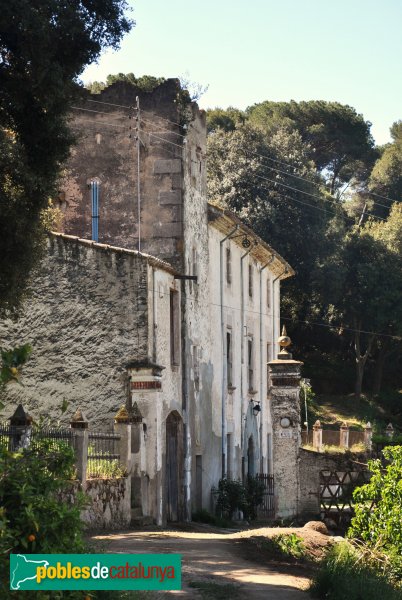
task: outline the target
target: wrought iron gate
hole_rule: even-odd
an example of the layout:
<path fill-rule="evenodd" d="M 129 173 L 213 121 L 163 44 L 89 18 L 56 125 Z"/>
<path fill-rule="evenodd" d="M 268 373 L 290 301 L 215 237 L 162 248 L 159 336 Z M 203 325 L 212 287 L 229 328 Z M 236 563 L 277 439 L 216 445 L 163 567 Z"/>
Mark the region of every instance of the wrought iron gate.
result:
<path fill-rule="evenodd" d="M 321 518 L 330 518 L 335 521 L 338 525 L 348 524 L 354 514 L 353 501 L 353 492 L 356 487 L 363 485 L 370 480 L 371 474 L 368 470 L 356 470 L 340 471 L 322 470 L 320 473 L 320 496 Z"/>
<path fill-rule="evenodd" d="M 257 509 L 258 518 L 263 519 L 269 519 L 275 517 L 275 509 L 274 486 L 274 476 L 262 473 L 256 476 L 260 481 L 264 483 L 265 487 L 263 496 L 263 500 Z"/>

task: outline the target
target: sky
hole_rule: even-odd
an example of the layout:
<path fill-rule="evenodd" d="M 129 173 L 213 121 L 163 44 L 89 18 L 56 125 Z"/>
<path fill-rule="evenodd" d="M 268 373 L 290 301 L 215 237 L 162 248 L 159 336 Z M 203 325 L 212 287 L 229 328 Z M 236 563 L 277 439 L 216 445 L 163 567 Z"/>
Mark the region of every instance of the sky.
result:
<path fill-rule="evenodd" d="M 208 88 L 199 102 L 201 108 L 234 106 L 243 109 L 255 103 L 267 100 L 282 101 L 315 99 L 340 102 L 352 106 L 372 123 L 372 133 L 377 143 L 382 144 L 390 141 L 389 128 L 393 122 L 402 118 L 402 0 L 255 0 L 205 0 L 198 2 L 191 0 L 130 0 L 131 16 L 137 24 L 122 42 L 120 50 L 104 52 L 97 64 L 90 65 L 83 73 L 82 79 L 85 83 L 96 80 L 103 81 L 109 73 L 132 72 L 138 77 L 144 74 L 167 77 L 183 76 Z"/>

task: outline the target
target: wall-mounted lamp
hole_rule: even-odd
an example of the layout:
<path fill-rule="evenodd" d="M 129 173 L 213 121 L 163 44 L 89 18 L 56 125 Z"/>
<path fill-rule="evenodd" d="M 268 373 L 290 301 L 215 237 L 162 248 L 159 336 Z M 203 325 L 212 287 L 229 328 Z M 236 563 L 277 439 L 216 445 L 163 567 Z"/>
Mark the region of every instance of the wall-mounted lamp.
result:
<path fill-rule="evenodd" d="M 256 418 L 261 411 L 261 407 L 259 402 L 256 402 L 253 407 L 253 413 Z"/>

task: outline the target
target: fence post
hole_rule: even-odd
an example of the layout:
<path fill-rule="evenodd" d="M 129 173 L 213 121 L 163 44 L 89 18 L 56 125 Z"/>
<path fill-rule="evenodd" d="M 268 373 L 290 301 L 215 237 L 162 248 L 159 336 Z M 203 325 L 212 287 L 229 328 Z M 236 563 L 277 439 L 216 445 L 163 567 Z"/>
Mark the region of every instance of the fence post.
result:
<path fill-rule="evenodd" d="M 14 451 L 23 448 L 29 447 L 31 438 L 32 426 L 32 417 L 26 412 L 21 404 L 19 404 L 13 415 L 9 418 L 10 424 L 9 451 Z"/>
<path fill-rule="evenodd" d="M 391 423 L 389 423 L 386 428 L 385 434 L 388 438 L 392 439 L 394 435 L 394 429 Z"/>
<path fill-rule="evenodd" d="M 114 429 L 115 433 L 120 435 L 119 445 L 120 463 L 125 469 L 128 476 L 131 471 L 131 427 L 130 416 L 124 404 L 114 417 Z"/>
<path fill-rule="evenodd" d="M 72 417 L 70 425 L 74 432 L 74 445 L 76 460 L 77 477 L 81 484 L 84 484 L 86 480 L 88 453 L 88 421 L 83 413 L 79 408 Z"/>
<path fill-rule="evenodd" d="M 347 423 L 343 422 L 340 428 L 340 444 L 339 444 L 341 448 L 349 448 L 349 427 Z"/>
<path fill-rule="evenodd" d="M 319 420 L 316 420 L 316 421 L 313 426 L 313 448 L 319 452 L 321 452 L 322 448 L 322 429 L 321 424 Z"/>
<path fill-rule="evenodd" d="M 364 444 L 367 449 L 371 450 L 372 442 L 372 429 L 371 424 L 372 423 L 368 422 L 365 427 L 364 432 Z"/>

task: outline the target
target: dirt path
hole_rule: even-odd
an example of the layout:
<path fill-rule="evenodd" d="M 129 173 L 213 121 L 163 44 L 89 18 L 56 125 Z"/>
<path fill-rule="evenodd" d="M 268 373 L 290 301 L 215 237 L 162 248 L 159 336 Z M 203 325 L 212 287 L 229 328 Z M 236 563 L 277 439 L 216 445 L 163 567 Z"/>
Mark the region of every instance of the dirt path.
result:
<path fill-rule="evenodd" d="M 243 539 L 252 535 L 265 535 L 265 529 L 244 532 L 230 533 L 212 533 L 177 531 L 133 531 L 105 536 L 101 535 L 94 536 L 93 540 L 104 544 L 103 552 L 112 553 L 182 553 L 182 591 L 166 592 L 162 595 L 184 598 L 199 598 L 203 597 L 214 598 L 269 600 L 307 600 L 311 597 L 304 591 L 309 585 L 309 579 L 303 574 L 292 575 L 288 569 L 284 571 L 273 563 L 269 566 L 258 558 L 258 554 Z M 197 587 L 206 586 L 211 596 L 202 596 L 192 585 Z"/>

